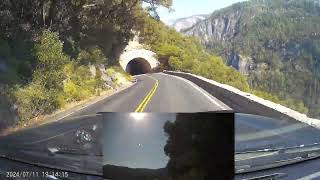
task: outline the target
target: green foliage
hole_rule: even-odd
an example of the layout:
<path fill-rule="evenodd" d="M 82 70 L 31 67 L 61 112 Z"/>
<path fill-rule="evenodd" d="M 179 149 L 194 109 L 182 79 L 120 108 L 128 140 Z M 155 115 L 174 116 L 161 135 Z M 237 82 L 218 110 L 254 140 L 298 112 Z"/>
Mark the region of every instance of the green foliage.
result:
<path fill-rule="evenodd" d="M 84 50 L 80 51 L 78 58 L 79 62 L 82 64 L 105 64 L 107 63 L 107 59 L 103 53 L 100 48 L 96 47 L 92 48 L 87 49 L 89 50 Z"/>
<path fill-rule="evenodd" d="M 48 30 L 44 30 L 40 35 L 39 40 L 35 46 L 35 51 L 38 63 L 37 69 L 33 73 L 31 82 L 24 86 L 16 87 L 13 92 L 13 96 L 19 108 L 19 114 L 22 120 L 27 120 L 36 116 L 49 113 L 64 106 L 66 103 L 83 100 L 91 96 L 96 95 L 96 91 L 104 88 L 103 86 L 102 73 L 96 65 L 96 76 L 93 76 L 90 71 L 88 65 L 83 65 L 82 61 L 75 61 L 70 59 L 63 51 L 63 44 L 59 39 L 58 34 L 52 32 Z M 98 61 L 101 57 L 101 51 L 94 49 L 92 54 L 85 56 L 89 59 Z"/>
<path fill-rule="evenodd" d="M 38 60 L 38 62 L 39 68 L 44 69 L 57 69 L 59 68 L 67 62 L 68 62 L 68 57 L 64 54 L 63 49 L 63 44 L 59 39 L 59 37 L 57 33 L 52 32 L 48 30 L 44 30 L 40 36 L 40 38 L 39 42 L 35 45 L 36 56 Z"/>
<path fill-rule="evenodd" d="M 57 100 L 57 91 L 44 88 L 42 85 L 36 83 L 32 83 L 22 88 L 17 88 L 14 94 L 17 103 L 19 107 L 19 114 L 22 120 L 27 120 L 34 117 L 45 113 L 49 113 L 58 108 L 59 104 Z"/>
<path fill-rule="evenodd" d="M 64 69 L 67 74 L 67 80 L 64 84 L 63 92 L 67 98 L 67 102 L 83 100 L 91 96 L 96 95 L 96 90 L 100 90 L 104 88 L 103 87 L 104 82 L 101 78 L 102 74 L 99 68 L 96 65 L 96 74 L 95 76 L 91 75 L 91 73 L 88 66 L 82 65 L 78 66 L 77 64 L 72 63 L 70 64 L 65 65 Z"/>
<path fill-rule="evenodd" d="M 7 41 L 2 39 L 0 39 L 0 57 L 5 58 L 9 58 L 11 55 L 11 50 Z"/>
<path fill-rule="evenodd" d="M 144 25 L 143 27 L 137 27 L 140 32 L 141 38 L 143 42 L 149 45 L 156 52 L 161 63 L 169 69 L 184 71 L 201 75 L 205 77 L 213 79 L 219 82 L 228 84 L 236 87 L 242 90 L 247 91 L 249 90 L 249 86 L 246 80 L 246 78 L 236 71 L 231 68 L 227 67 L 224 63 L 222 58 L 206 53 L 203 48 L 197 40 L 193 38 L 186 37 L 171 29 L 167 27 L 160 22 L 158 22 L 151 18 L 140 15 L 140 21 L 142 21 Z"/>
<path fill-rule="evenodd" d="M 112 76 L 116 73 L 116 72 L 113 67 L 109 67 L 108 69 L 107 67 L 106 74 L 111 77 Z"/>
<path fill-rule="evenodd" d="M 161 23 L 156 21 L 151 18 L 146 18 L 142 14 L 140 17 L 144 25 L 143 27 L 138 27 L 141 33 L 142 41 L 150 46 L 157 54 L 161 63 L 166 67 L 163 68 L 183 71 L 197 74 L 222 83 L 228 84 L 241 90 L 254 93 L 258 96 L 286 106 L 304 113 L 308 113 L 308 109 L 304 103 L 300 101 L 301 97 L 293 95 L 302 87 L 306 87 L 304 82 L 309 80 L 303 75 L 298 76 L 282 70 L 288 66 L 282 62 L 282 56 L 265 47 L 264 43 L 271 39 L 277 39 L 277 44 L 276 48 L 280 49 L 281 42 L 287 42 L 290 37 L 294 37 L 311 34 L 312 27 L 306 32 L 298 34 L 300 32 L 291 30 L 298 27 L 289 26 L 290 22 L 285 18 L 278 16 L 277 11 L 274 15 L 266 14 L 262 14 L 255 18 L 253 23 L 245 18 L 251 18 L 254 13 L 261 12 L 265 12 L 264 8 L 260 8 L 252 9 L 248 3 L 241 3 L 233 6 L 231 11 L 242 9 L 245 12 L 241 20 L 250 25 L 242 28 L 247 28 L 245 32 L 241 31 L 242 39 L 237 38 L 233 41 L 222 44 L 214 41 L 211 47 L 213 52 L 220 53 L 226 49 L 231 47 L 235 51 L 252 56 L 257 63 L 261 63 L 262 73 L 250 74 L 248 78 L 238 72 L 234 69 L 226 66 L 223 59 L 214 55 L 210 55 L 204 52 L 199 42 L 195 39 L 183 36 L 173 30 L 168 28 Z M 319 52 L 319 46 L 313 46 L 314 51 Z M 217 12 L 216 15 L 226 13 L 227 10 Z M 305 94 L 302 90 L 300 94 Z M 313 64 L 308 66 L 314 67 Z"/>
<path fill-rule="evenodd" d="M 59 108 L 62 103 L 60 93 L 63 87 L 62 82 L 65 78 L 63 71 L 63 65 L 69 61 L 69 58 L 64 54 L 62 49 L 63 45 L 59 38 L 57 34 L 47 30 L 44 30 L 41 34 L 39 38 L 39 42 L 35 45 L 35 53 L 37 58 L 38 64 L 37 68 L 33 74 L 33 78 L 32 82 L 24 87 L 20 87 L 15 89 L 14 93 L 14 97 L 19 107 L 19 114 L 23 120 L 26 120 L 42 114 L 49 113 L 58 108 Z"/>
<path fill-rule="evenodd" d="M 213 38 L 208 41 L 202 36 L 199 37 L 210 52 L 223 55 L 226 60 L 230 64 L 231 55 L 236 54 L 252 58 L 254 64 L 248 72 L 247 78 L 251 89 L 259 91 L 258 95 L 304 113 L 309 112 L 308 116 L 319 117 L 320 111 L 319 105 L 320 99 L 319 93 L 320 71 L 319 51 L 320 23 L 320 7 L 314 0 L 293 0 L 289 1 L 277 0 L 252 0 L 233 5 L 215 12 L 204 21 L 192 28 L 192 30 L 200 28 L 200 25 L 206 26 L 208 22 L 214 22 L 217 18 L 221 19 L 226 17 L 233 21 L 239 22 L 234 26 L 235 34 L 227 34 L 228 39 L 222 40 Z M 206 77 L 211 73 L 204 73 L 206 67 L 199 67 Z M 227 77 L 217 71 L 218 76 Z"/>
<path fill-rule="evenodd" d="M 123 70 L 123 68 L 119 65 L 115 66 L 111 66 L 110 68 L 111 68 L 115 71 L 121 74 L 122 75 L 129 81 L 133 80 L 133 78 L 130 74 Z M 108 71 L 109 67 L 107 70 L 107 76 L 109 74 L 113 74 L 109 72 L 108 74 Z"/>
<path fill-rule="evenodd" d="M 251 93 L 255 94 L 255 95 L 264 99 L 272 101 L 272 102 L 280 104 L 293 109 L 299 112 L 307 114 L 309 110 L 308 109 L 302 102 L 288 98 L 284 99 L 280 99 L 276 96 L 269 93 L 257 90 L 252 90 Z"/>
<path fill-rule="evenodd" d="M 19 84 L 12 91 L 12 102 L 16 102 L 19 107 L 20 116 L 24 121 L 39 115 L 49 113 L 64 106 L 67 103 L 74 101 L 82 100 L 98 93 L 105 88 L 102 78 L 103 73 L 96 67 L 96 76 L 93 76 L 89 70 L 88 64 L 95 65 L 101 64 L 108 65 L 118 63 L 117 59 L 123 48 L 133 36 L 131 29 L 136 23 L 135 19 L 133 15 L 136 10 L 141 4 L 143 0 L 125 0 L 124 2 L 116 0 L 105 0 L 100 3 L 96 3 L 95 7 L 87 6 L 90 1 L 56 1 L 46 0 L 42 1 L 37 0 L 33 1 L 17 1 L 13 3 L 9 1 L 4 1 L 1 5 L 1 11 L 6 13 L 0 14 L 0 55 L 1 61 L 5 60 L 9 70 L 0 74 L 0 82 L 7 84 Z M 146 2 L 158 6 L 171 6 L 171 0 L 153 0 Z M 119 71 L 119 67 L 114 67 L 115 71 Z M 132 77 L 122 72 L 129 79 Z"/>

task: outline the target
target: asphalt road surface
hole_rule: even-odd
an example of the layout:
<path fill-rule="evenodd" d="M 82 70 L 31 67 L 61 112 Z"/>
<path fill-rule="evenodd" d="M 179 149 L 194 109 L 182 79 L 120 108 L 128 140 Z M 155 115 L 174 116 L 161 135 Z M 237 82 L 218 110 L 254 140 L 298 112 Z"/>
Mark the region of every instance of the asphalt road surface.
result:
<path fill-rule="evenodd" d="M 137 83 L 131 87 L 84 109 L 80 112 L 73 114 L 73 116 L 93 114 L 99 112 L 176 112 L 204 112 L 209 111 L 230 110 L 230 108 L 225 105 L 220 101 L 209 94 L 191 82 L 185 79 L 161 73 L 154 74 L 136 75 Z"/>

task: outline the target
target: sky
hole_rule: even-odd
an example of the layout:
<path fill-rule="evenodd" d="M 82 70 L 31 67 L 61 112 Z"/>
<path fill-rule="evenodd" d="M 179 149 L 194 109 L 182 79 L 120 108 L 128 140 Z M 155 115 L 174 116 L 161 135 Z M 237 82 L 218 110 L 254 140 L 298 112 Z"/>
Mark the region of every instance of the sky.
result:
<path fill-rule="evenodd" d="M 173 0 L 173 4 L 172 8 L 174 9 L 174 12 L 169 12 L 169 10 L 163 7 L 158 9 L 159 14 L 162 21 L 166 23 L 169 23 L 174 20 L 177 19 L 194 15 L 209 14 L 216 10 L 229 6 L 235 3 L 244 1 L 246 0 Z"/>

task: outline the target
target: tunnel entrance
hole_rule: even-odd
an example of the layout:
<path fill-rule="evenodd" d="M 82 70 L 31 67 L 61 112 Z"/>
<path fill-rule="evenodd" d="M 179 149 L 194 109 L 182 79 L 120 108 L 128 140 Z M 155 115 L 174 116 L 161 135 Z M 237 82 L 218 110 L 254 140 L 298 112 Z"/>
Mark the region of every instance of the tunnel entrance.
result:
<path fill-rule="evenodd" d="M 132 75 L 146 74 L 147 73 L 151 72 L 151 67 L 150 63 L 146 60 L 142 58 L 136 58 L 132 60 L 127 64 L 126 68 L 126 72 L 127 72 Z"/>

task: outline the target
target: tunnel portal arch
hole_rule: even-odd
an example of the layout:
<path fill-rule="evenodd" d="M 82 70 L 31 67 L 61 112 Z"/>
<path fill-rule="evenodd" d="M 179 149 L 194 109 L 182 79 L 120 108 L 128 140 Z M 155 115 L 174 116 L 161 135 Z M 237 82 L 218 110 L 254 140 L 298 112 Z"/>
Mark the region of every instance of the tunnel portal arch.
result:
<path fill-rule="evenodd" d="M 156 53 L 153 52 L 145 49 L 135 49 L 137 50 L 124 51 L 124 52 L 120 57 L 119 62 L 122 68 L 127 72 L 133 75 L 149 73 L 153 69 L 159 66 L 159 62 L 156 57 Z"/>

